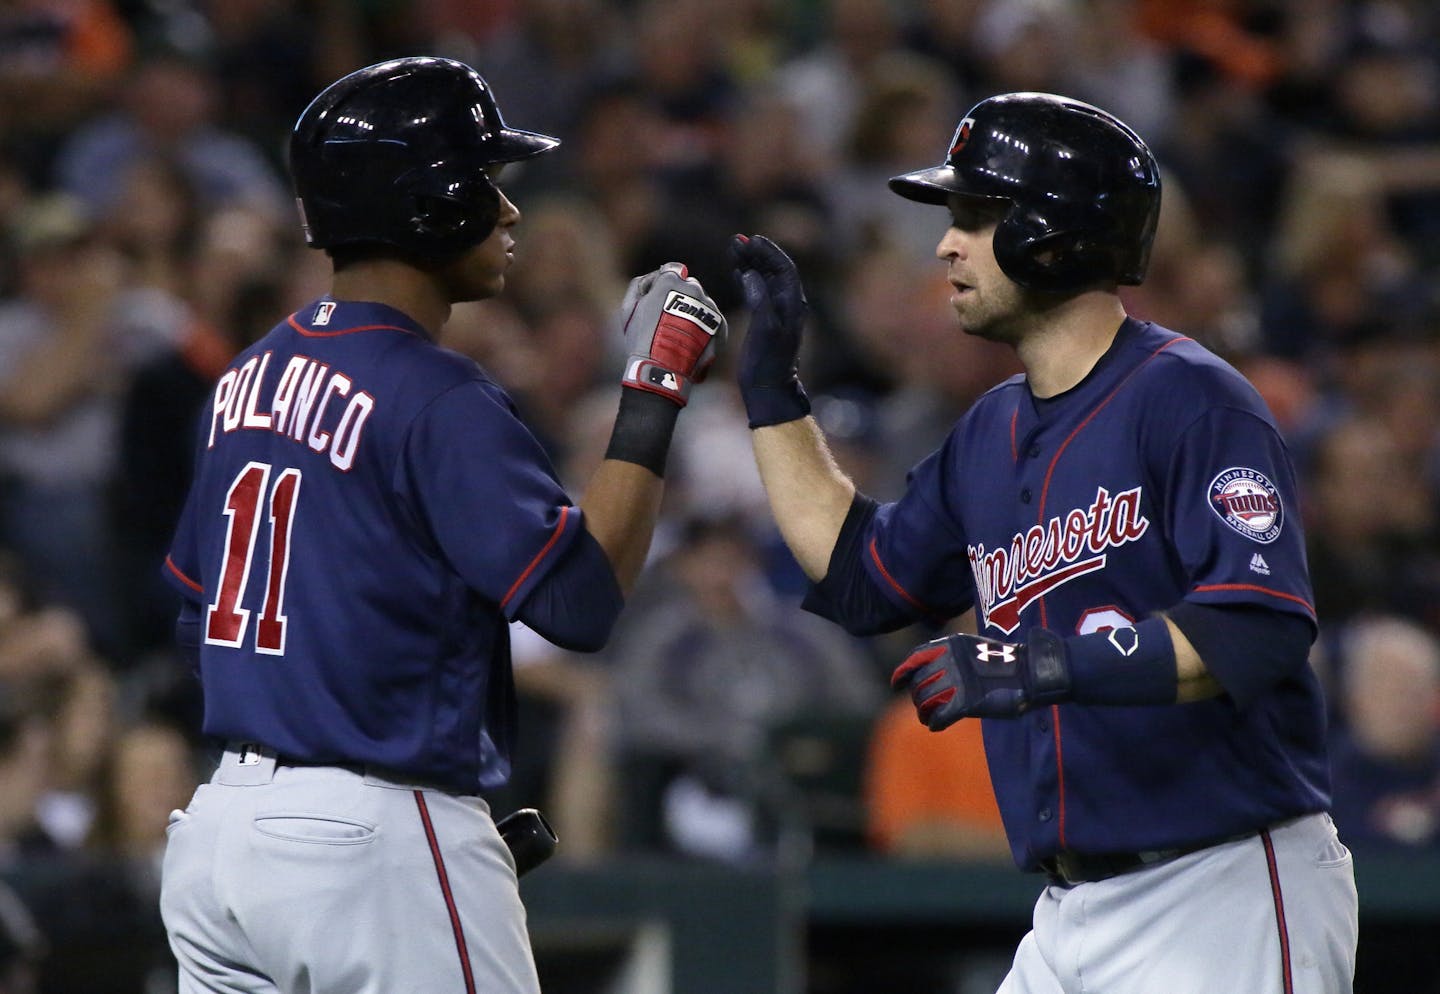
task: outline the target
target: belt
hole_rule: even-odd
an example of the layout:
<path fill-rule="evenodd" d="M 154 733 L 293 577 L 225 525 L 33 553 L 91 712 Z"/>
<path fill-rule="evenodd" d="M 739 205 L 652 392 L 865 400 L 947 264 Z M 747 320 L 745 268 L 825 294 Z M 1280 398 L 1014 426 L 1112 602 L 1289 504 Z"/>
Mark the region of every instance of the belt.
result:
<path fill-rule="evenodd" d="M 264 759 L 272 759 L 276 768 L 289 767 L 306 768 L 315 767 L 341 770 L 357 775 L 387 782 L 394 785 L 419 787 L 456 795 L 473 794 L 454 785 L 371 764 L 339 760 L 313 760 L 286 755 L 262 744 L 251 741 L 226 742 L 225 751 L 237 753 L 241 765 L 250 765 Z"/>
<path fill-rule="evenodd" d="M 1052 884 L 1068 886 L 1107 879 L 1139 870 L 1164 864 L 1184 856 L 1218 845 L 1251 837 L 1256 832 L 1246 832 L 1182 847 L 1121 853 L 1085 853 L 1063 850 L 1039 863 Z"/>

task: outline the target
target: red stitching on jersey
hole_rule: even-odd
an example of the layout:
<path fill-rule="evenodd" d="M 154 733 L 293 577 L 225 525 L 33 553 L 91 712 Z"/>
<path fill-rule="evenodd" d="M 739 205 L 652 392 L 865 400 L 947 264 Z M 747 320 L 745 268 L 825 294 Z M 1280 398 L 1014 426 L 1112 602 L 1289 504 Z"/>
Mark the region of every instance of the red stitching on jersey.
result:
<path fill-rule="evenodd" d="M 1195 592 L 1240 591 L 1249 591 L 1262 593 L 1297 603 L 1304 607 L 1312 617 L 1316 614 L 1314 607 L 1307 601 L 1299 596 L 1256 585 L 1244 584 L 1214 584 L 1194 587 Z"/>
<path fill-rule="evenodd" d="M 449 916 L 465 983 L 466 994 L 475 994 L 476 990 L 468 950 L 453 893 L 451 889 L 443 858 L 422 790 L 414 790 L 413 793 L 436 870 L 445 905 Z"/>
<path fill-rule="evenodd" d="M 414 330 L 399 326 L 382 324 L 350 327 L 343 329 L 324 331 L 316 331 L 305 327 L 296 321 L 293 314 L 287 318 L 288 323 L 299 333 L 307 337 L 331 337 L 358 332 L 377 330 L 393 330 L 413 335 L 417 334 Z"/>
<path fill-rule="evenodd" d="M 903 588 L 890 574 L 879 557 L 876 544 L 876 539 L 872 538 L 868 548 L 876 567 L 882 576 L 899 595 L 910 605 L 926 615 L 934 615 L 933 611 Z"/>
<path fill-rule="evenodd" d="M 571 507 L 561 507 L 561 518 L 546 544 L 525 569 L 507 592 L 499 605 L 504 608 L 522 585 L 528 577 L 554 546 L 565 530 Z"/>
<path fill-rule="evenodd" d="M 1269 830 L 1261 830 L 1260 836 L 1265 852 L 1275 910 L 1276 922 L 1280 944 L 1283 987 L 1285 994 L 1294 994 L 1289 938 L 1283 899 L 1273 842 Z"/>
<path fill-rule="evenodd" d="M 204 594 L 203 586 L 190 578 L 182 571 L 178 567 L 173 561 L 171 557 L 167 555 L 165 562 L 166 567 L 185 584 L 197 592 Z"/>
<path fill-rule="evenodd" d="M 1058 809 L 1057 827 L 1059 846 L 1063 849 L 1068 847 L 1066 836 L 1066 796 L 1061 735 L 1061 717 L 1058 705 L 1050 705 L 1057 762 Z"/>
<path fill-rule="evenodd" d="M 1150 362 L 1171 346 L 1193 340 L 1186 337 L 1178 337 L 1163 344 L 1126 376 L 1072 431 L 1056 451 L 1046 472 L 1038 506 L 1037 522 L 1043 525 L 1049 486 L 1059 460 L 1068 446 L 1108 403 Z M 1057 823 L 1060 845 L 1065 846 L 1065 819 L 1066 813 L 1063 759 L 1060 734 L 1060 719 L 1058 706 L 1052 704 L 1052 714 L 1057 762 L 1059 809 Z M 1043 596 L 1038 601 L 1041 626 L 1045 627 L 1047 623 L 1046 601 Z"/>
<path fill-rule="evenodd" d="M 1016 430 L 1019 409 L 1018 404 L 1012 415 L 1010 426 L 1010 441 L 1012 452 L 1012 462 L 1018 462 L 1018 450 L 1016 440 Z"/>
<path fill-rule="evenodd" d="M 1074 439 L 1094 418 L 1128 383 L 1136 375 L 1163 351 L 1174 345 L 1193 340 L 1185 337 L 1180 337 L 1167 342 L 1158 348 L 1132 371 L 1102 400 L 1070 434 L 1057 450 L 1046 473 L 1039 504 L 1038 520 L 1042 525 L 1044 521 L 1044 509 L 1052 476 L 1062 454 Z"/>

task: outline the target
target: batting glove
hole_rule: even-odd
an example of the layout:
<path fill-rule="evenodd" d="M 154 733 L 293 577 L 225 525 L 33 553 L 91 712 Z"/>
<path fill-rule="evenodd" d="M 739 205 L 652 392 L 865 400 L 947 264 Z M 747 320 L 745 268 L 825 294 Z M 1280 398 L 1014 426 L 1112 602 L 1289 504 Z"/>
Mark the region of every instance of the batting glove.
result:
<path fill-rule="evenodd" d="M 692 384 L 704 379 L 728 333 L 727 320 L 682 263 L 672 262 L 631 281 L 621 306 L 622 328 L 629 354 L 622 379 L 623 386 L 660 395 L 683 408 L 687 402 Z"/>
<path fill-rule="evenodd" d="M 751 316 L 737 371 L 738 384 L 747 410 L 749 426 L 755 428 L 797 420 L 810 413 L 810 402 L 798 375 L 798 356 L 809 307 L 795 263 L 774 242 L 763 236 L 735 235 L 730 250 Z"/>
<path fill-rule="evenodd" d="M 1058 635 L 1042 628 L 1031 629 L 1025 644 L 1008 643 L 968 634 L 957 634 L 928 642 L 912 653 L 892 674 L 891 688 L 909 690 L 921 722 L 936 732 L 965 717 L 1015 718 L 1033 707 L 1070 700 L 1071 682 L 1065 643 Z"/>

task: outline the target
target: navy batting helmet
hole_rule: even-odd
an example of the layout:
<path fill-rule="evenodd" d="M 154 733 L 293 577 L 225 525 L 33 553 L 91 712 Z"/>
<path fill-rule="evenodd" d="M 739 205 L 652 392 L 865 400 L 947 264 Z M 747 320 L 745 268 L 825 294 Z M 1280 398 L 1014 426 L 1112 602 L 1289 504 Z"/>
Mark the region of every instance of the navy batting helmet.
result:
<path fill-rule="evenodd" d="M 462 63 L 442 58 L 414 57 L 388 61 L 356 71 L 328 86 L 301 114 L 290 137 L 289 164 L 308 244 L 325 249 L 354 245 L 384 245 L 425 263 L 441 263 L 480 243 L 491 233 L 499 216 L 500 194 L 485 169 L 489 165 L 521 160 L 555 148 L 558 139 L 506 127 L 491 89 L 477 71 Z"/>
<path fill-rule="evenodd" d="M 1105 111 L 1074 99 L 1044 93 L 1011 93 L 982 100 L 967 113 L 954 135 L 944 164 L 890 179 L 890 189 L 911 200 L 944 205 L 950 195 L 1005 201 L 1010 205 L 994 234 L 994 254 L 1004 274 L 1023 287 L 1048 292 L 1070 293 L 1106 281 L 1135 285 L 1143 281 L 1158 218 L 1161 190 L 1159 170 L 1152 152 L 1133 130 Z"/>

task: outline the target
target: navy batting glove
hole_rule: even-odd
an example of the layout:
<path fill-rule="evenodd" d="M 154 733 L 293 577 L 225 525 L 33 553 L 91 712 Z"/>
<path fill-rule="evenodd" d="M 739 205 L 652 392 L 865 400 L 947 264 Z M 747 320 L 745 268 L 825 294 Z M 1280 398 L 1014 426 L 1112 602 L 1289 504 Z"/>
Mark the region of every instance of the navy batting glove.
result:
<path fill-rule="evenodd" d="M 1015 718 L 1031 708 L 1070 700 L 1071 681 L 1065 643 L 1058 635 L 1042 628 L 1031 629 L 1026 644 L 1006 643 L 974 635 L 958 634 L 928 642 L 912 653 L 892 674 L 891 687 L 908 689 L 921 721 L 932 731 L 938 731 L 965 717 Z"/>
<path fill-rule="evenodd" d="M 751 317 L 738 364 L 737 378 L 751 429 L 798 420 L 811 412 L 809 399 L 798 377 L 798 354 L 809 307 L 796 265 L 774 242 L 763 236 L 736 235 L 731 242 L 731 253 Z"/>

